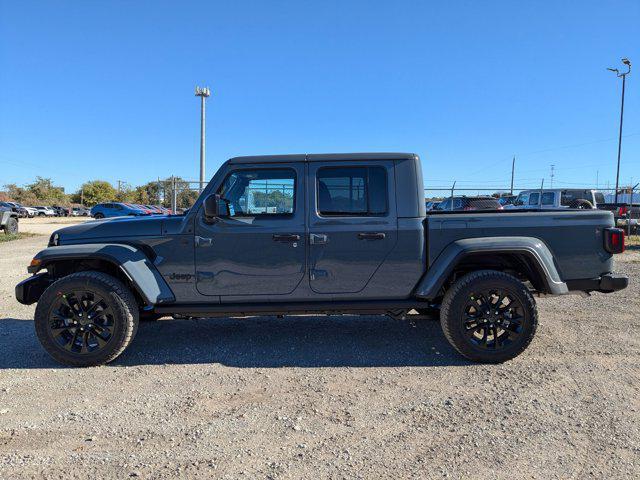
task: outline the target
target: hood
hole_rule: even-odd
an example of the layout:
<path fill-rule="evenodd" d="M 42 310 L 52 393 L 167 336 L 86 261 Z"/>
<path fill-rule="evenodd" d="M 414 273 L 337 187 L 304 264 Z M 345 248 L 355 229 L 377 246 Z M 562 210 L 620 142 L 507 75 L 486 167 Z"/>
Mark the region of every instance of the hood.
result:
<path fill-rule="evenodd" d="M 59 244 L 72 243 L 77 243 L 78 240 L 93 239 L 102 239 L 161 235 L 163 221 L 167 218 L 164 216 L 151 216 L 147 217 L 120 217 L 88 221 L 80 224 L 74 225 L 57 230 L 53 233 L 54 237 L 57 233 L 59 240 Z"/>

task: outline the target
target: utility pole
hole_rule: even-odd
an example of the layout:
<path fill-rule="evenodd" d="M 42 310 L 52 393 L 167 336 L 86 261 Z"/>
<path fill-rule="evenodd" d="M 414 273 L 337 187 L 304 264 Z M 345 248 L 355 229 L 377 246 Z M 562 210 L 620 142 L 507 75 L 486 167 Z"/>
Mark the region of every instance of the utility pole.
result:
<path fill-rule="evenodd" d="M 175 176 L 172 176 L 172 212 L 174 215 L 177 214 L 177 182 Z"/>
<path fill-rule="evenodd" d="M 550 188 L 553 188 L 554 172 L 555 165 L 553 164 L 551 164 L 550 184 Z"/>
<path fill-rule="evenodd" d="M 118 199 L 120 200 L 121 198 L 122 186 L 126 184 L 126 181 L 121 180 L 117 180 L 118 184 L 117 191 Z"/>
<path fill-rule="evenodd" d="M 81 203 L 80 201 L 81 206 L 84 206 L 84 190 L 82 185 L 81 190 Z"/>
<path fill-rule="evenodd" d="M 618 198 L 619 178 L 620 169 L 621 147 L 623 124 L 625 90 L 626 76 L 630 73 L 631 67 L 631 62 L 626 58 L 622 58 L 622 63 L 627 66 L 627 71 L 621 74 L 618 69 L 612 68 L 608 68 L 608 70 L 614 72 L 618 78 L 622 78 L 622 84 L 621 107 L 620 114 L 619 135 L 617 162 L 616 184 L 615 197 L 614 203 L 617 203 Z"/>
<path fill-rule="evenodd" d="M 200 153 L 200 181 L 199 188 L 200 194 L 204 188 L 205 180 L 205 99 L 210 96 L 210 89 L 207 87 L 202 88 L 196 87 L 195 91 L 195 95 L 201 97 L 201 118 Z"/>
<path fill-rule="evenodd" d="M 511 176 L 511 180 L 510 195 L 513 195 L 514 176 L 515 164 L 515 157 L 514 155 L 512 162 Z"/>

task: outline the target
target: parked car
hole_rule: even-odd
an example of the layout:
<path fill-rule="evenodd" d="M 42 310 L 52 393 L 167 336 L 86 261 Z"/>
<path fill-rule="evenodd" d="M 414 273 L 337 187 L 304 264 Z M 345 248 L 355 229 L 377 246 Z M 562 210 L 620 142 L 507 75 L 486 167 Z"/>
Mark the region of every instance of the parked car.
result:
<path fill-rule="evenodd" d="M 460 196 L 456 196 L 445 199 L 431 210 L 435 212 L 440 211 L 463 211 L 486 210 L 501 210 L 504 208 L 496 198 L 488 196 L 478 196 L 474 197 Z"/>
<path fill-rule="evenodd" d="M 426 211 L 430 211 L 434 209 L 440 202 L 441 201 L 426 201 L 425 205 L 426 209 Z"/>
<path fill-rule="evenodd" d="M 75 217 L 82 216 L 90 216 L 91 214 L 90 210 L 86 208 L 82 207 L 72 207 L 70 215 L 73 216 L 77 216 Z"/>
<path fill-rule="evenodd" d="M 162 215 L 166 213 L 164 211 L 161 207 L 152 205 L 146 205 L 144 206 L 150 210 L 151 210 L 152 214 Z"/>
<path fill-rule="evenodd" d="M 19 218 L 24 218 L 29 216 L 29 214 L 27 210 L 21 205 L 15 202 L 0 202 L 0 207 L 8 208 L 10 209 L 17 214 Z"/>
<path fill-rule="evenodd" d="M 35 214 L 38 216 L 54 216 L 56 215 L 54 209 L 48 206 L 36 206 L 34 207 L 33 207 L 37 213 Z"/>
<path fill-rule="evenodd" d="M 64 217 L 69 216 L 71 210 L 67 207 L 63 207 L 54 205 L 54 206 L 50 207 L 54 210 L 56 216 L 60 217 Z"/>
<path fill-rule="evenodd" d="M 90 212 L 91 216 L 95 219 L 125 216 L 138 216 L 149 215 L 146 212 L 129 204 L 112 202 L 97 204 L 99 205 L 93 206 Z"/>
<path fill-rule="evenodd" d="M 16 235 L 19 231 L 19 223 L 18 214 L 9 206 L 5 206 L 1 205 L 1 204 L 6 202 L 0 202 L 0 226 L 0 230 L 4 231 L 5 234 L 10 235 Z"/>
<path fill-rule="evenodd" d="M 503 195 L 498 198 L 499 203 L 504 206 L 508 205 L 512 205 L 515 201 L 517 197 L 517 195 Z"/>
<path fill-rule="evenodd" d="M 420 159 L 414 154 L 377 153 L 243 157 L 227 160 L 185 216 L 126 218 L 70 226 L 53 232 L 48 247 L 33 257 L 28 270 L 34 275 L 16 286 L 16 299 L 23 304 L 36 304 L 34 326 L 40 342 L 53 359 L 71 366 L 101 365 L 117 358 L 134 339 L 139 320 L 168 315 L 183 317 L 318 314 L 380 314 L 402 319 L 439 309 L 444 335 L 457 351 L 472 361 L 495 363 L 506 361 L 522 353 L 532 341 L 538 324 L 535 294 L 560 295 L 572 292 L 610 292 L 626 288 L 629 278 L 613 273 L 613 255 L 624 250 L 623 232 L 614 226 L 612 213 L 604 211 L 533 212 L 476 210 L 425 213 Z"/>
<path fill-rule="evenodd" d="M 520 209 L 595 209 L 597 206 L 605 203 L 605 199 L 603 194 L 597 190 L 581 189 L 534 189 L 521 191 L 516 199 L 510 207 Z"/>

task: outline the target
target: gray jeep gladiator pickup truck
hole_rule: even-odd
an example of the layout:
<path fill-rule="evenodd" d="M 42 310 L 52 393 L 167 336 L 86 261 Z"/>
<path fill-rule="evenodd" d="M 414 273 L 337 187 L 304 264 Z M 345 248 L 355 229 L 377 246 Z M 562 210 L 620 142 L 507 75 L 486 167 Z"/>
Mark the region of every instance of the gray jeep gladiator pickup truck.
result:
<path fill-rule="evenodd" d="M 59 229 L 51 236 L 48 247 L 35 256 L 28 269 L 32 276 L 15 287 L 18 301 L 27 305 L 36 302 L 35 331 L 44 348 L 56 361 L 75 366 L 101 365 L 116 358 L 134 338 L 139 320 L 163 316 L 190 317 L 318 314 L 384 314 L 399 318 L 439 311 L 444 334 L 456 350 L 471 361 L 499 363 L 519 355 L 532 340 L 537 326 L 536 294 L 562 295 L 571 292 L 612 292 L 627 287 L 628 278 L 613 273 L 613 254 L 624 250 L 623 232 L 614 227 L 612 212 L 593 210 L 438 212 L 426 215 L 421 166 L 418 155 L 399 153 L 367 153 L 237 157 L 224 163 L 187 214 L 99 220 Z"/>

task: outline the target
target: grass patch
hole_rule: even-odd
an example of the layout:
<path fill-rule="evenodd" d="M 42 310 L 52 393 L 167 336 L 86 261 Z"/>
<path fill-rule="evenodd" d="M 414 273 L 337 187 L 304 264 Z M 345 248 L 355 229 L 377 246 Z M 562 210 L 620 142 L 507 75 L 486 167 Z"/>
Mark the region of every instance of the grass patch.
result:
<path fill-rule="evenodd" d="M 0 232 L 0 243 L 8 242 L 10 241 L 33 237 L 38 235 L 37 234 L 25 232 L 23 232 L 13 235 L 8 235 L 3 232 Z"/>

